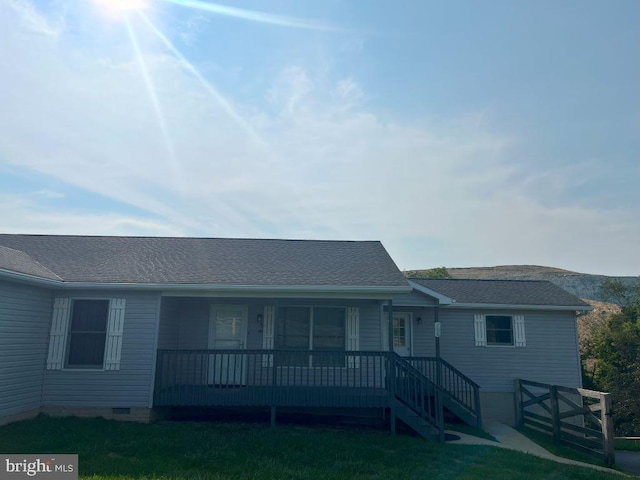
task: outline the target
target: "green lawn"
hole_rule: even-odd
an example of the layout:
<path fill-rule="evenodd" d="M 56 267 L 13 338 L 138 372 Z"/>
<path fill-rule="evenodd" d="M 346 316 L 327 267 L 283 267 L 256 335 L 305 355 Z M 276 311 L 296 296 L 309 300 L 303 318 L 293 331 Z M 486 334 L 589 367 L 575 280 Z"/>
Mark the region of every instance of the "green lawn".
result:
<path fill-rule="evenodd" d="M 615 449 L 617 450 L 640 451 L 640 440 L 624 440 L 620 439 L 615 441 Z"/>
<path fill-rule="evenodd" d="M 572 448 L 565 444 L 556 445 L 552 437 L 530 428 L 524 427 L 517 429 L 524 435 L 550 452 L 558 456 L 596 465 L 601 466 L 605 466 L 603 456 L 590 455 Z"/>
<path fill-rule="evenodd" d="M 0 427 L 0 453 L 79 453 L 81 477 L 89 479 L 134 479 L 149 478 L 182 479 L 402 479 L 604 479 L 612 477 L 602 472 L 563 465 L 502 449 L 482 446 L 441 445 L 404 435 L 393 436 L 385 432 L 347 428 L 282 426 L 272 429 L 263 424 L 179 423 L 162 423 L 147 425 L 101 420 L 40 418 Z"/>

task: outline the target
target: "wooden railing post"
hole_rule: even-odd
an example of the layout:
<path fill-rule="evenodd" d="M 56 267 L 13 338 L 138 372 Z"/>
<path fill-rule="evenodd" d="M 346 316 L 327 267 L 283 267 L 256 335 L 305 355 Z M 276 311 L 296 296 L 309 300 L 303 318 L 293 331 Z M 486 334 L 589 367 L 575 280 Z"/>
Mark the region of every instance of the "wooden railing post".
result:
<path fill-rule="evenodd" d="M 611 394 L 607 393 L 601 393 L 600 398 L 601 415 L 602 425 L 604 456 L 605 464 L 610 466 L 615 464 L 614 435 Z"/>
<path fill-rule="evenodd" d="M 557 387 L 553 384 L 550 388 L 550 399 L 552 414 L 552 420 L 553 438 L 555 443 L 559 444 L 561 441 L 560 417 Z"/>
<path fill-rule="evenodd" d="M 475 387 L 473 388 L 474 396 L 475 407 L 476 419 L 476 427 L 481 429 L 482 427 L 482 415 L 481 404 L 480 391 L 479 387 Z"/>
<path fill-rule="evenodd" d="M 396 391 L 396 386 L 395 357 L 395 352 L 388 352 L 388 373 L 387 371 L 389 393 L 390 395 L 390 423 L 391 433 L 395 435 L 396 431 L 396 417 L 395 413 Z"/>
<path fill-rule="evenodd" d="M 393 319 L 393 304 L 392 300 L 388 300 L 388 323 L 389 341 L 388 364 L 388 376 L 390 399 L 390 409 L 391 433 L 396 434 L 396 417 L 395 413 L 396 393 L 395 394 L 396 386 L 395 363 Z"/>
<path fill-rule="evenodd" d="M 523 427 L 523 414 L 522 402 L 521 379 L 515 379 L 515 422 L 517 427 Z"/>
<path fill-rule="evenodd" d="M 270 410 L 270 421 L 271 427 L 276 427 L 276 406 L 277 384 L 277 361 L 278 363 L 277 354 L 277 350 L 273 350 L 271 366 L 272 372 L 272 396 Z"/>

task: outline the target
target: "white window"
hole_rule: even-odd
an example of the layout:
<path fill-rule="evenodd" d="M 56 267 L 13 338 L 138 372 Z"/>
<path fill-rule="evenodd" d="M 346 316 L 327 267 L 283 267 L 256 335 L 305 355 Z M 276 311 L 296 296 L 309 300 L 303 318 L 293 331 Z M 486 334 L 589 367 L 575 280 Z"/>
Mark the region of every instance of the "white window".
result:
<path fill-rule="evenodd" d="M 525 347 L 526 343 L 524 325 L 524 317 L 521 315 L 495 315 L 475 315 L 474 317 L 476 346 L 508 346 Z"/>
<path fill-rule="evenodd" d="M 56 298 L 54 302 L 53 316 L 50 337 L 47 370 L 59 370 L 63 368 L 74 369 L 119 370 L 120 366 L 124 321 L 125 299 L 80 299 Z"/>

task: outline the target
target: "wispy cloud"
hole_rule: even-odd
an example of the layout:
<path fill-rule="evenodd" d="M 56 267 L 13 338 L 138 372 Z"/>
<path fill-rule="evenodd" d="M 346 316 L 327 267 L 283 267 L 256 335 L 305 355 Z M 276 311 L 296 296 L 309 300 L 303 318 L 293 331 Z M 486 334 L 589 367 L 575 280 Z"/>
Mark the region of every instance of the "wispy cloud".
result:
<path fill-rule="evenodd" d="M 40 13 L 29 0 L 6 0 L 6 6 L 14 10 L 20 20 L 23 27 L 32 32 L 52 37 L 56 37 L 63 31 L 64 23 L 61 17 L 53 20 Z"/>
<path fill-rule="evenodd" d="M 228 109 L 203 88 L 202 81 L 172 51 L 148 53 L 145 58 L 175 151 L 176 165 L 168 162 L 156 116 L 135 60 L 115 60 L 98 49 L 79 50 L 59 43 L 52 35 L 28 36 L 11 45 L 3 40 L 31 22 L 32 14 L 13 7 L 0 14 L 0 59 L 14 74 L 0 77 L 0 162 L 17 165 L 146 211 L 149 215 L 96 212 L 76 209 L 60 211 L 37 197 L 0 196 L 2 230 L 66 233 L 201 235 L 213 236 L 382 239 L 402 268 L 500 263 L 545 263 L 584 270 L 629 272 L 639 266 L 628 260 L 640 242 L 637 206 L 615 210 L 584 206 L 565 198 L 550 202 L 541 186 L 551 175 L 559 191 L 576 176 L 573 170 L 541 173 L 513 160 L 520 155 L 513 135 L 491 129 L 490 116 L 472 111 L 456 117 L 389 121 L 366 104 L 367 91 L 351 76 L 329 70 L 321 78 L 296 62 L 272 68 L 270 86 L 261 94 L 269 100 L 265 109 L 239 104 L 223 93 Z M 251 140 L 250 130 L 268 140 L 269 149 Z M 240 128 L 228 113 L 231 108 L 249 128 Z M 608 244 L 606 264 L 594 254 Z"/>

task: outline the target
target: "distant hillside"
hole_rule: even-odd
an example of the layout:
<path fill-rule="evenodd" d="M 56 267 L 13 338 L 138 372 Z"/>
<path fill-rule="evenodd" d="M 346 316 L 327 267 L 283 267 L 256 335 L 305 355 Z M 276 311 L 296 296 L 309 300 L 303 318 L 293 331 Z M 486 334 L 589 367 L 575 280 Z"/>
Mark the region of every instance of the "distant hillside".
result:
<path fill-rule="evenodd" d="M 640 277 L 610 277 L 603 275 L 584 274 L 552 267 L 528 265 L 507 265 L 505 266 L 458 268 L 446 268 L 451 278 L 484 279 L 542 280 L 547 280 L 559 286 L 580 298 L 600 301 L 604 300 L 600 293 L 601 286 L 606 278 L 616 278 L 627 284 L 640 284 Z M 428 270 L 412 270 L 404 272 L 406 276 L 420 276 Z"/>

